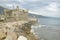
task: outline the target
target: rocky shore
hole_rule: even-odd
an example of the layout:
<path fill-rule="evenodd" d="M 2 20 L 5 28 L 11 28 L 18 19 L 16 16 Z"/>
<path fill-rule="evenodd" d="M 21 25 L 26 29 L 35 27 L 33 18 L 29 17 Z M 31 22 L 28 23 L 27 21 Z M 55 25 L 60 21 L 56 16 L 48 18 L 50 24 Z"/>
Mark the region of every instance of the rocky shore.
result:
<path fill-rule="evenodd" d="M 18 39 L 22 37 L 21 36 L 25 37 L 27 39 L 26 40 L 38 40 L 38 39 L 31 31 L 30 33 L 31 29 L 31 23 L 26 21 L 15 21 L 11 22 L 8 22 L 0 23 L 0 40 L 22 40 L 22 39 Z M 24 40 L 25 40 L 24 38 L 23 40 Z"/>

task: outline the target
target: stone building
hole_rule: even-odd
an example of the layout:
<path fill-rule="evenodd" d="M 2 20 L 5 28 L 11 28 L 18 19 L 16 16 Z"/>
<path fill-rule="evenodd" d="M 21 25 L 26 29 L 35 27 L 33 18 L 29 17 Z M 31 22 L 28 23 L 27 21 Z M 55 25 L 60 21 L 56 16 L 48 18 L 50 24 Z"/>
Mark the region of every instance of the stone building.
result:
<path fill-rule="evenodd" d="M 16 9 L 10 9 L 12 10 L 8 9 L 4 9 L 4 13 L 6 21 L 7 20 L 13 20 L 11 19 L 16 20 L 27 20 L 28 18 L 28 10 L 24 10 L 20 9 L 19 8 L 17 5 Z"/>

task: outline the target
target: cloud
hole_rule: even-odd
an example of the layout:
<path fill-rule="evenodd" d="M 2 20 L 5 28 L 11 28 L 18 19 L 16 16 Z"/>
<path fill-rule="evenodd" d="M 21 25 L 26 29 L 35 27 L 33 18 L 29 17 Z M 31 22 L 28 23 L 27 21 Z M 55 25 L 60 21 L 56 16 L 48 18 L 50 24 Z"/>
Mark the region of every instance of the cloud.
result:
<path fill-rule="evenodd" d="M 48 5 L 43 7 L 36 10 L 31 10 L 30 13 L 32 13 L 39 15 L 48 16 L 55 17 L 59 17 L 60 15 L 58 12 L 58 4 L 55 2 L 53 2 Z M 34 12 L 32 12 L 32 11 L 33 11 Z"/>
<path fill-rule="evenodd" d="M 36 2 L 40 0 L 18 0 L 16 1 L 25 2 Z"/>
<path fill-rule="evenodd" d="M 22 8 L 29 9 L 29 12 L 40 15 L 49 16 L 55 17 L 59 17 L 60 16 L 59 12 L 60 13 L 59 9 L 60 10 L 58 7 L 60 7 L 58 5 L 60 4 L 59 0 L 13 0 L 3 1 L 4 0 L 0 1 L 0 4 L 4 6 L 5 7 L 11 7 L 12 9 L 13 5 L 16 6 L 18 5 L 21 9 Z"/>
<path fill-rule="evenodd" d="M 15 9 L 18 5 L 21 10 L 22 8 L 22 6 L 14 3 L 13 4 L 9 3 L 11 4 L 5 4 L 6 8 L 13 9 L 14 8 Z"/>
<path fill-rule="evenodd" d="M 14 5 L 14 9 L 16 5 L 17 4 L 5 4 L 6 6 L 6 8 L 12 9 Z"/>
<path fill-rule="evenodd" d="M 1 1 L 9 1 L 7 0 L 0 0 Z"/>
<path fill-rule="evenodd" d="M 57 11 L 57 3 L 52 3 L 46 7 L 47 10 L 52 11 Z"/>
<path fill-rule="evenodd" d="M 22 0 L 18 0 L 16 1 L 23 2 L 23 0 Z"/>

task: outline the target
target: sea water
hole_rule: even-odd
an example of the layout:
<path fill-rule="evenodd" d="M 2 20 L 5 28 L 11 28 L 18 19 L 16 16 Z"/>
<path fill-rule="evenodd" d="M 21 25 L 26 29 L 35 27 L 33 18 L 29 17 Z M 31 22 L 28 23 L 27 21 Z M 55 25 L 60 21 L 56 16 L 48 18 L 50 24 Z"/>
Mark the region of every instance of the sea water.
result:
<path fill-rule="evenodd" d="M 60 19 L 58 18 L 38 18 L 38 20 L 39 24 L 35 26 L 32 26 L 32 28 L 37 36 L 38 36 L 40 40 L 60 40 Z"/>

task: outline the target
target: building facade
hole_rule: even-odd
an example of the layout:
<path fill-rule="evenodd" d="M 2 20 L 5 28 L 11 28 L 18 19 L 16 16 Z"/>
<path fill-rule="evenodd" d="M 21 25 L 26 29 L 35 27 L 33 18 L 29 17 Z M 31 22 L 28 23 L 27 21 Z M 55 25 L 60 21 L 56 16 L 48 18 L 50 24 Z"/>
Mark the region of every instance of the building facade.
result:
<path fill-rule="evenodd" d="M 9 9 L 4 9 L 4 11 L 5 19 L 8 20 L 9 19 L 10 20 L 14 19 L 15 20 L 27 20 L 28 18 L 28 10 L 24 10 L 20 9 L 19 8 L 17 5 L 16 9 L 11 10 Z"/>

